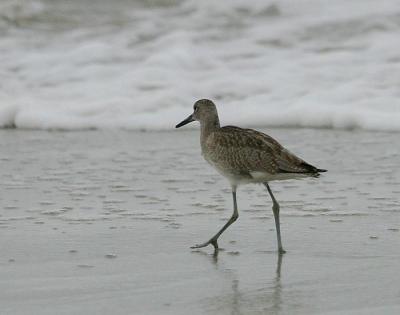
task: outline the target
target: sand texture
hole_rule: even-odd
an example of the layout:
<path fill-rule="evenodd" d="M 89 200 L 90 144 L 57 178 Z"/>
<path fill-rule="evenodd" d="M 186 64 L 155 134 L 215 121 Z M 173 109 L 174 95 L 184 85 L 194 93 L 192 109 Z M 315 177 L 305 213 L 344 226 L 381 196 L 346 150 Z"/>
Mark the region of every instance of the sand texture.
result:
<path fill-rule="evenodd" d="M 398 134 L 361 131 L 343 131 L 296 129 L 264 130 L 305 160 L 329 171 L 318 179 L 295 180 L 270 183 L 281 206 L 282 238 L 287 253 L 280 259 L 276 252 L 276 238 L 270 199 L 264 187 L 255 185 L 243 186 L 238 189 L 239 220 L 222 235 L 219 244 L 222 248 L 218 256 L 212 256 L 212 247 L 191 251 L 190 246 L 207 240 L 231 216 L 232 204 L 229 183 L 207 165 L 200 155 L 198 131 L 150 132 L 103 131 L 63 132 L 0 130 L 0 314 L 271 314 L 400 314 L 400 154 Z"/>

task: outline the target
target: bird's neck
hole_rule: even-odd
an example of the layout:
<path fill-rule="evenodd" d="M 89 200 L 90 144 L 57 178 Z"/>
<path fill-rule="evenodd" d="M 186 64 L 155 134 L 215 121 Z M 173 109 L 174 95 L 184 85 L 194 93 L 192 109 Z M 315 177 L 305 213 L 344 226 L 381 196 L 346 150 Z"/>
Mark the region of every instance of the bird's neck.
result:
<path fill-rule="evenodd" d="M 217 116 L 214 118 L 206 121 L 202 121 L 200 122 L 201 128 L 201 136 L 200 134 L 201 140 L 200 138 L 202 146 L 204 145 L 206 140 L 211 133 L 220 129 L 220 124 L 218 116 Z"/>

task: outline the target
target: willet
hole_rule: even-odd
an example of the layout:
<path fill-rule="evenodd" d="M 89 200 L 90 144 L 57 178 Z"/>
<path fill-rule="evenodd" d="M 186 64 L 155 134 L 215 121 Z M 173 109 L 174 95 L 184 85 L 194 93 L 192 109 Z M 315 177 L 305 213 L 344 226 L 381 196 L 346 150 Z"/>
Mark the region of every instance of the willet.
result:
<path fill-rule="evenodd" d="M 221 127 L 216 107 L 212 101 L 207 99 L 200 99 L 194 105 L 194 112 L 184 120 L 176 125 L 176 129 L 193 121 L 199 121 L 201 128 L 200 142 L 203 157 L 220 173 L 229 180 L 232 189 L 233 201 L 233 214 L 226 224 L 208 241 L 190 248 L 201 248 L 212 244 L 218 251 L 218 238 L 238 217 L 236 194 L 237 187 L 242 184 L 253 183 L 260 183 L 265 186 L 273 202 L 272 208 L 276 226 L 278 249 L 279 253 L 284 253 L 281 240 L 279 215 L 280 207 L 273 194 L 268 183 L 272 181 L 308 177 L 318 177 L 320 172 L 325 172 L 326 170 L 316 168 L 293 154 L 286 149 L 277 141 L 268 135 L 252 129 L 244 129 L 232 126 Z"/>

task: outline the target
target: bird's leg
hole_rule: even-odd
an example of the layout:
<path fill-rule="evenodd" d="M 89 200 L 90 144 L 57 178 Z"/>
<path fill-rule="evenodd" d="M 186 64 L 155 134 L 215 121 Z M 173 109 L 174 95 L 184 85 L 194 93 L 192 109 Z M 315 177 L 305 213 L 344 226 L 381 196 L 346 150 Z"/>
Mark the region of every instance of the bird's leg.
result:
<path fill-rule="evenodd" d="M 205 247 L 211 244 L 213 245 L 215 250 L 218 250 L 218 245 L 217 241 L 219 237 L 232 223 L 236 221 L 239 215 L 238 214 L 237 204 L 236 197 L 236 186 L 232 185 L 233 205 L 233 213 L 231 217 L 225 225 L 208 241 L 204 243 L 192 246 L 191 248 L 200 248 Z"/>
<path fill-rule="evenodd" d="M 273 194 L 268 184 L 269 183 L 264 183 L 264 184 L 268 191 L 270 195 L 273 202 L 273 206 L 272 208 L 274 216 L 276 228 L 277 235 L 278 249 L 279 253 L 282 254 L 286 252 L 282 247 L 280 229 L 280 221 L 279 217 L 280 207 Z"/>

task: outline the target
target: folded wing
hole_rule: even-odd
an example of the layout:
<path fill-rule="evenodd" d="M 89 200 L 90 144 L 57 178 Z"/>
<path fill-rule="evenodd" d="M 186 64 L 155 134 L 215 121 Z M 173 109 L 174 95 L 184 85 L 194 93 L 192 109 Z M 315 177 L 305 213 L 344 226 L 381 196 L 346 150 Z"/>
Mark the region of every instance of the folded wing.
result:
<path fill-rule="evenodd" d="M 213 164 L 226 170 L 231 170 L 242 175 L 254 172 L 265 172 L 270 174 L 291 173 L 308 174 L 312 175 L 326 170 L 321 170 L 309 164 L 286 149 L 277 141 L 271 137 L 263 133 L 250 129 L 243 129 L 238 127 L 226 126 L 220 129 L 209 137 L 206 144 L 209 148 L 208 152 L 210 152 L 209 157 Z"/>

